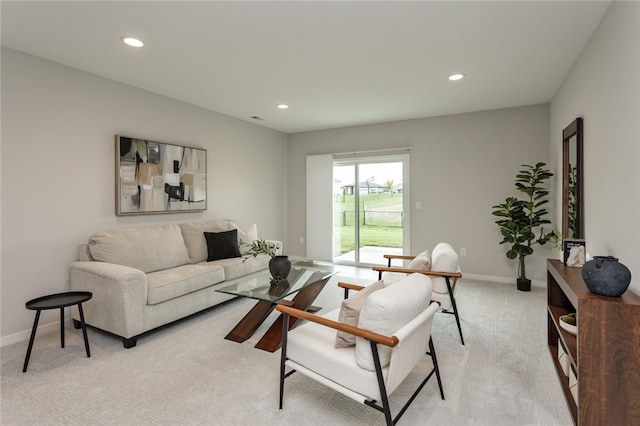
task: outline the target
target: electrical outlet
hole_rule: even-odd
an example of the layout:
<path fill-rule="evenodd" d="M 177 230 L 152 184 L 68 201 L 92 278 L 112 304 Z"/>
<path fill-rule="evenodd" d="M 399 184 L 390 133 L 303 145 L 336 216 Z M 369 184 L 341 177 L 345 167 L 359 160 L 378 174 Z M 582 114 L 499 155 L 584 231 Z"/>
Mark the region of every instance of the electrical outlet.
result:
<path fill-rule="evenodd" d="M 299 242 L 300 244 L 304 244 L 304 237 L 299 237 Z"/>
<path fill-rule="evenodd" d="M 467 255 L 467 251 L 466 248 L 461 248 L 460 250 L 460 254 L 461 256 L 465 256 Z"/>

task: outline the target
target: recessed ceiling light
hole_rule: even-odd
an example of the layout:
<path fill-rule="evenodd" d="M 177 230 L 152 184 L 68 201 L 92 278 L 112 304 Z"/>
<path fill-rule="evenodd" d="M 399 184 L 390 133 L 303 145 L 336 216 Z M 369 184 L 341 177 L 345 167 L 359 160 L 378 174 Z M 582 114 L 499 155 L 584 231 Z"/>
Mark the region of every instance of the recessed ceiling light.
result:
<path fill-rule="evenodd" d="M 449 80 L 454 81 L 461 80 L 465 75 L 461 73 L 455 73 L 457 74 L 453 74 L 448 77 Z"/>
<path fill-rule="evenodd" d="M 277 107 L 279 109 L 287 109 L 290 107 L 286 104 L 278 104 Z"/>
<path fill-rule="evenodd" d="M 140 40 L 136 38 L 130 37 L 121 37 L 122 41 L 129 46 L 134 47 L 143 47 L 144 43 Z"/>

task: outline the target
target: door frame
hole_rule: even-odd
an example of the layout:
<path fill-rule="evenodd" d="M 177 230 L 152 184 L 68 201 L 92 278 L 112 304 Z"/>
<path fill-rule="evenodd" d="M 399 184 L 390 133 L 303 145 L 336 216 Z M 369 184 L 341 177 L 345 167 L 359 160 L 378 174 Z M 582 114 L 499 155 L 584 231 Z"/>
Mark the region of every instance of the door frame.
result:
<path fill-rule="evenodd" d="M 354 175 L 355 185 L 354 190 L 356 210 L 356 230 L 354 238 L 355 248 L 354 262 L 346 261 L 340 261 L 333 258 L 333 248 L 332 251 L 332 258 L 334 263 L 358 266 L 370 266 L 373 264 L 360 262 L 360 243 L 359 222 L 360 196 L 359 185 L 360 181 L 358 164 L 402 162 L 403 186 L 403 215 L 402 219 L 403 249 L 403 254 L 410 253 L 410 189 L 410 153 L 409 149 L 399 150 L 354 153 L 344 154 L 335 154 L 333 158 L 332 176 L 333 178 L 333 168 L 337 165 L 352 165 L 356 166 Z M 334 231 L 333 220 L 332 218 L 331 239 L 335 238 Z"/>

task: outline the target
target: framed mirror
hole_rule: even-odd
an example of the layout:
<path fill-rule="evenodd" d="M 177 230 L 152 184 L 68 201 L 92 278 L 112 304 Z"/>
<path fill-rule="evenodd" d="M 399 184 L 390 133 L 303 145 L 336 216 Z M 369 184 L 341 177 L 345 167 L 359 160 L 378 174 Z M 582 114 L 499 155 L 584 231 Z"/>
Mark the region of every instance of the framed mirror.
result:
<path fill-rule="evenodd" d="M 583 118 L 577 118 L 563 130 L 563 186 L 562 209 L 562 232 L 563 238 L 584 239 L 584 208 L 583 185 Z"/>

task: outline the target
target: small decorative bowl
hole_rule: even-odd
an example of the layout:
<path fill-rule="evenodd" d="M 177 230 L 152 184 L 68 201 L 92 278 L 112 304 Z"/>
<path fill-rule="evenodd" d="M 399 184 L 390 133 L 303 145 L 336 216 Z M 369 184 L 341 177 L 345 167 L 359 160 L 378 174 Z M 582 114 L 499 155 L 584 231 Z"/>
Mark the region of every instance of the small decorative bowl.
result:
<path fill-rule="evenodd" d="M 569 333 L 573 335 L 577 335 L 577 327 L 576 325 L 572 325 L 564 321 L 564 318 L 568 316 L 569 315 L 564 315 L 559 317 L 559 323 L 561 328 L 562 328 Z"/>

